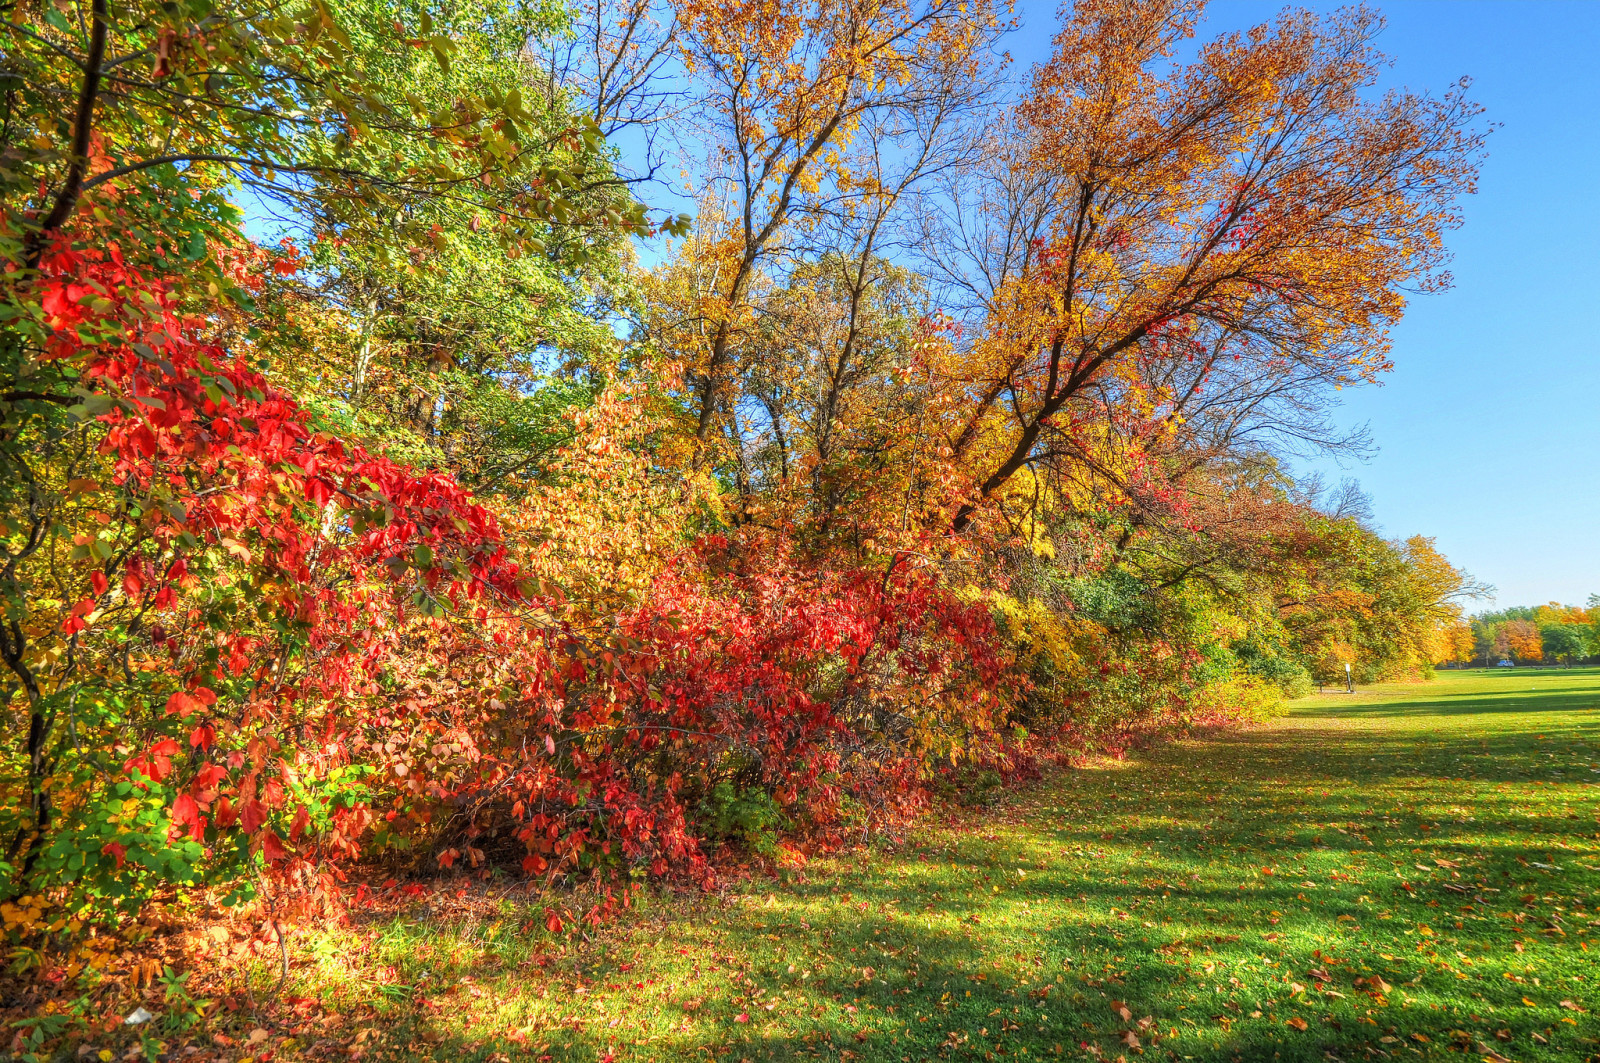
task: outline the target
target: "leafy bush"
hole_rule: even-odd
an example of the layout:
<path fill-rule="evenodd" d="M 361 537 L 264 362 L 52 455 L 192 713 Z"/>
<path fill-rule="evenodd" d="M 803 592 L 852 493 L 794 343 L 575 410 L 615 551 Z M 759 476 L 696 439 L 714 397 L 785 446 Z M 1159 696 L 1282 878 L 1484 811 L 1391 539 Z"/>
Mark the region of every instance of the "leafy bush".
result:
<path fill-rule="evenodd" d="M 700 802 L 701 824 L 705 837 L 710 841 L 727 840 L 738 842 L 751 852 L 769 859 L 777 857 L 779 836 L 788 823 L 781 810 L 771 795 L 761 790 L 738 791 L 731 782 L 725 780 L 716 784 Z"/>

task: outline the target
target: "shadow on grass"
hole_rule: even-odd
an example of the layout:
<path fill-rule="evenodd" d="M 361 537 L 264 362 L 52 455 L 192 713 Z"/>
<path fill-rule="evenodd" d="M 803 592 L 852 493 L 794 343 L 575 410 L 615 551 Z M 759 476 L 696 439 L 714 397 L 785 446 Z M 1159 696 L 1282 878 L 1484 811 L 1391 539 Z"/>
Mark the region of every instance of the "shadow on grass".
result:
<path fill-rule="evenodd" d="M 1334 693 L 1316 695 L 1299 703 L 1303 710 L 1332 717 L 1439 715 L 1443 716 L 1586 710 L 1600 711 L 1600 668 L 1575 668 L 1571 669 L 1501 670 L 1482 669 L 1448 673 L 1446 681 L 1424 684 L 1397 684 L 1362 690 L 1353 696 Z"/>
<path fill-rule="evenodd" d="M 671 900 L 587 939 L 554 940 L 537 929 L 543 909 L 504 901 L 490 915 L 468 921 L 394 919 L 330 940 L 297 977 L 300 993 L 325 999 L 380 1032 L 361 1043 L 363 1059 L 545 1060 L 551 1063 L 666 1059 L 883 1061 L 1031 1059 L 1282 1061 L 1484 1058 L 1487 1047 L 1519 1060 L 1583 1060 L 1600 1050 L 1593 989 L 1600 967 L 1578 944 L 1595 918 L 1597 788 L 1573 782 L 1600 736 L 1600 670 L 1594 688 L 1547 688 L 1524 725 L 1486 694 L 1413 696 L 1303 715 L 1292 723 L 1159 748 L 1114 768 L 1063 773 L 984 814 L 930 821 L 911 844 L 893 852 L 846 854 L 787 884 L 746 883 L 729 902 Z M 346 1042 L 311 1031 L 278 1058 L 350 1056 Z"/>
<path fill-rule="evenodd" d="M 1600 1031 L 1586 1012 L 1567 1028 L 1555 1006 L 1527 1007 L 1522 988 L 1489 969 L 1461 980 L 1423 956 L 1363 952 L 1365 928 L 1350 927 L 1339 940 L 1288 946 L 1262 944 L 1260 931 L 1227 925 L 1163 927 L 1135 936 L 1092 921 L 1032 927 L 1014 920 L 1025 897 L 990 907 L 976 926 L 917 927 L 873 904 L 895 899 L 876 891 L 816 892 L 835 908 L 826 923 L 769 922 L 738 955 L 711 949 L 701 978 L 680 972 L 677 992 L 641 1001 L 628 984 L 641 969 L 620 959 L 613 940 L 602 955 L 574 953 L 570 976 L 553 987 L 567 999 L 523 1025 L 516 1038 L 460 1035 L 450 1009 L 395 1008 L 373 1017 L 384 1026 L 392 1052 L 376 1046 L 370 1057 L 488 1060 L 496 1056 L 567 1061 L 686 1058 L 880 1060 L 1028 1058 L 1066 1056 L 1132 1057 L 1130 1033 L 1146 1056 L 1219 1060 L 1377 1058 L 1406 1044 L 1425 1055 L 1490 1043 L 1526 1059 L 1538 1056 L 1537 1035 L 1550 1041 L 1548 1059 L 1576 1059 Z M 506 973 L 498 963 L 440 969 L 440 976 L 491 986 Z M 841 956 L 848 962 L 810 980 L 789 972 L 786 960 L 822 964 Z M 1271 933 L 1288 937 L 1325 922 L 1332 912 L 1283 920 Z M 749 905 L 721 912 L 734 928 L 750 929 L 757 908 Z M 670 921 L 646 930 L 675 945 L 680 927 Z M 1386 984 L 1382 992 L 1356 985 L 1376 974 Z M 854 901 L 871 894 L 868 913 L 860 915 Z M 1250 902 L 1286 903 L 1280 892 Z M 761 1002 L 780 1001 L 770 1013 Z"/>

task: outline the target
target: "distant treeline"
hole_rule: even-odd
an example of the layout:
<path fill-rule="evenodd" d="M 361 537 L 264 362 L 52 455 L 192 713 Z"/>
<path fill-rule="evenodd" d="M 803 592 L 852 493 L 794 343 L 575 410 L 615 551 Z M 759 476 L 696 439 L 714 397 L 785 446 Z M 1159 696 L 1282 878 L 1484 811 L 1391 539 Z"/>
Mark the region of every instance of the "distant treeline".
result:
<path fill-rule="evenodd" d="M 1589 597 L 1586 608 L 1552 602 L 1544 605 L 1511 607 L 1474 616 L 1470 621 L 1473 639 L 1473 663 L 1492 665 L 1504 660 L 1519 664 L 1544 663 L 1578 664 L 1600 656 L 1600 593 Z"/>

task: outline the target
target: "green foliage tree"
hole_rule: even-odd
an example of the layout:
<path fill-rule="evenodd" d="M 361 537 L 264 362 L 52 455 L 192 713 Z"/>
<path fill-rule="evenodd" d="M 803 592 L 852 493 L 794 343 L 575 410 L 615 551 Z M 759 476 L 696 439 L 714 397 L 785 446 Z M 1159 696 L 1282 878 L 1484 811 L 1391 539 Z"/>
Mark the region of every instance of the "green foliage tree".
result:
<path fill-rule="evenodd" d="M 1572 624 L 1546 624 L 1539 629 L 1545 659 L 1557 661 L 1569 665 L 1584 659 L 1590 655 L 1590 629 L 1588 625 Z"/>

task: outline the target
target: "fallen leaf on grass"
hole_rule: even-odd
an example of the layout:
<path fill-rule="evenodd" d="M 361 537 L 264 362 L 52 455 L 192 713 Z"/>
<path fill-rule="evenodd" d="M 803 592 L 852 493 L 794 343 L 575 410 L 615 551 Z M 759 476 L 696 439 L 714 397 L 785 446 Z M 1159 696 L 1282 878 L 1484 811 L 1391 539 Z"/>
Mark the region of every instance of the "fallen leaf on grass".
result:
<path fill-rule="evenodd" d="M 1111 1002 L 1111 1008 L 1116 1015 L 1125 1022 L 1132 1020 L 1132 1011 L 1125 1002 L 1115 1000 Z"/>
<path fill-rule="evenodd" d="M 1490 1063 L 1511 1063 L 1510 1058 L 1501 1054 L 1492 1048 L 1482 1043 L 1478 1043 L 1476 1046 L 1477 1051 Z"/>
<path fill-rule="evenodd" d="M 1126 1031 L 1120 1036 L 1120 1041 L 1128 1047 L 1133 1048 L 1139 1048 L 1141 1044 L 1140 1040 L 1134 1032 L 1130 1031 Z"/>
<path fill-rule="evenodd" d="M 1309 1027 L 1305 1020 L 1298 1017 L 1294 1017 L 1285 1021 L 1287 1025 L 1299 1031 L 1304 1031 Z"/>
<path fill-rule="evenodd" d="M 1561 1000 L 1560 1007 L 1579 1012 L 1586 1012 L 1588 1009 L 1581 1007 L 1571 1000 Z"/>

